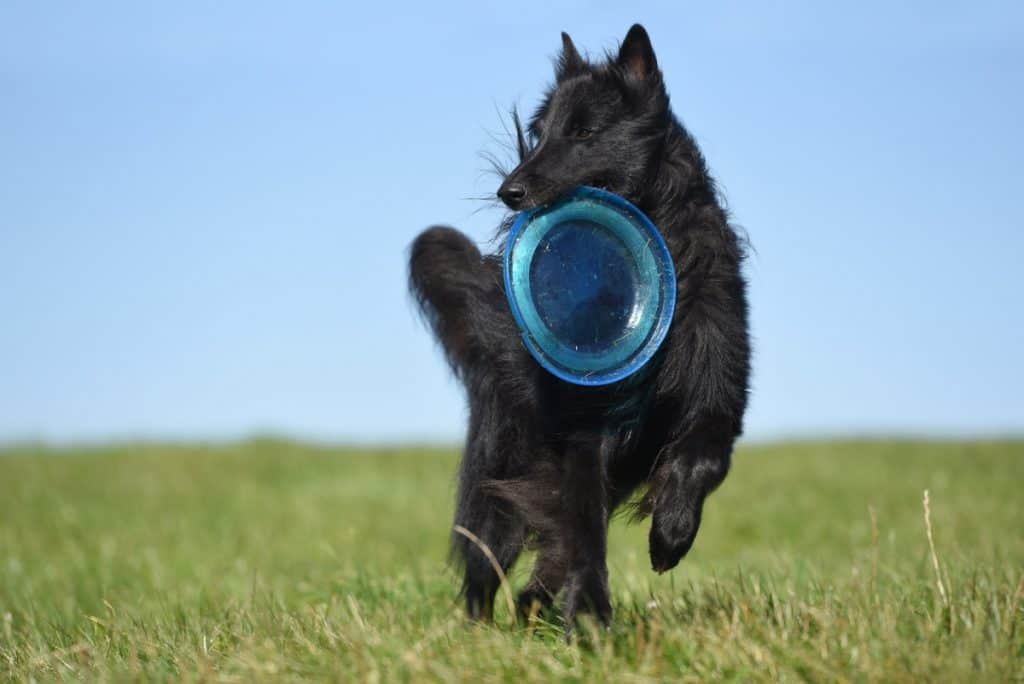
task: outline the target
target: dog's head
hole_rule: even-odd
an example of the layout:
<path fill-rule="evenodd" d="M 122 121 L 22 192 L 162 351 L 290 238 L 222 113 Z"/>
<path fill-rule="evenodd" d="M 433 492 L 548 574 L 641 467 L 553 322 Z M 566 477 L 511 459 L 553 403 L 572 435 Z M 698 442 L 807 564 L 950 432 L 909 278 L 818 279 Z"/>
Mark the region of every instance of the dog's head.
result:
<path fill-rule="evenodd" d="M 562 34 L 563 48 L 556 65 L 556 80 L 530 122 L 525 136 L 517 122 L 520 162 L 505 178 L 496 195 L 512 210 L 523 210 L 547 204 L 578 185 L 598 186 L 632 200 L 655 173 L 672 119 L 668 99 L 650 40 L 644 28 L 637 23 L 628 32 L 617 53 L 598 64 L 590 63 L 579 54 L 568 35 Z"/>

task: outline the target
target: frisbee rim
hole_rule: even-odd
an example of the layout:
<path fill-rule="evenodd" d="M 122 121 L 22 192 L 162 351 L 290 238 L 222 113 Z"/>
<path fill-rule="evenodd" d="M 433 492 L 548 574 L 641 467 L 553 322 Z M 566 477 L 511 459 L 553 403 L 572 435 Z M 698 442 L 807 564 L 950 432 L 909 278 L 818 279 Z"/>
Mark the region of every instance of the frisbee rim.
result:
<path fill-rule="evenodd" d="M 597 386 L 613 384 L 631 376 L 650 361 L 661 347 L 673 321 L 677 295 L 677 282 L 674 264 L 663 237 L 654 224 L 641 210 L 624 198 L 608 191 L 590 186 L 579 186 L 552 204 L 520 212 L 510 229 L 503 256 L 503 278 L 507 299 L 527 349 L 543 368 L 560 379 L 576 385 Z M 550 355 L 534 339 L 528 328 L 513 289 L 512 276 L 512 258 L 513 248 L 523 231 L 537 214 L 551 211 L 568 202 L 589 198 L 610 205 L 632 219 L 633 226 L 651 238 L 648 245 L 657 265 L 661 314 L 654 319 L 645 339 L 624 362 L 605 371 L 574 372 L 570 369 L 554 362 Z M 605 224 L 600 224 L 614 234 L 619 232 Z"/>

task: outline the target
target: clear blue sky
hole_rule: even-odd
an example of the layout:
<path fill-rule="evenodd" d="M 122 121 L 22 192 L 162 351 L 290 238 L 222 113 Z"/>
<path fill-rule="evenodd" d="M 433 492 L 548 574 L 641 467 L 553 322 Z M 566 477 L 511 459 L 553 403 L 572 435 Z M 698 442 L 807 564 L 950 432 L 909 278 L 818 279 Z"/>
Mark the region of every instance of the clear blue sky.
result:
<path fill-rule="evenodd" d="M 457 439 L 463 431 L 464 400 L 405 295 L 404 250 L 419 229 L 446 221 L 484 241 L 500 216 L 465 198 L 495 191 L 478 152 L 497 149 L 489 134 L 500 130 L 498 111 L 536 103 L 564 29 L 593 54 L 614 46 L 634 20 L 644 22 L 651 35 L 678 113 L 700 142 L 734 212 L 758 251 L 749 263 L 757 362 L 747 431 L 751 437 L 874 432 L 969 434 L 1024 430 L 1024 275 L 1024 133 L 1024 6 L 1019 3 L 661 3 L 537 3 L 533 8 L 494 2 L 432 3 L 51 3 L 7 1 L 0 8 L 0 440 L 35 438 L 63 440 L 139 437 L 222 438 L 264 431 L 335 440 Z"/>

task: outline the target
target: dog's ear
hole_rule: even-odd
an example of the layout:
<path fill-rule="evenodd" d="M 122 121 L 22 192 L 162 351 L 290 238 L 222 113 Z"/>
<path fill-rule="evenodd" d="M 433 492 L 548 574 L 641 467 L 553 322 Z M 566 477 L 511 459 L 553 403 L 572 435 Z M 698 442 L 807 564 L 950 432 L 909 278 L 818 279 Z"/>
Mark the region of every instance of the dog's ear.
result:
<path fill-rule="evenodd" d="M 657 73 L 658 69 L 656 58 L 647 31 L 639 24 L 634 24 L 629 30 L 621 45 L 616 62 L 628 76 L 638 79 L 645 79 L 652 75 Z"/>
<path fill-rule="evenodd" d="M 564 80 L 580 74 L 586 71 L 587 67 L 587 63 L 581 56 L 574 45 L 570 36 L 566 32 L 561 32 L 562 44 L 562 50 L 558 58 L 556 65 L 556 80 L 560 82 Z"/>

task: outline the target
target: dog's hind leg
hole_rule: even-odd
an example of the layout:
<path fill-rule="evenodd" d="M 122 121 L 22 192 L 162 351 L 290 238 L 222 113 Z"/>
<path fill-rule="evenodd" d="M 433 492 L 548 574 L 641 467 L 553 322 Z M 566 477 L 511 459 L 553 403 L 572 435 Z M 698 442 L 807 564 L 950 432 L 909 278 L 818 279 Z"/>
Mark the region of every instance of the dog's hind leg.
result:
<path fill-rule="evenodd" d="M 463 581 L 461 590 L 466 603 L 467 614 L 471 620 L 491 621 L 493 614 L 493 603 L 502 579 L 493 565 L 497 562 L 502 574 L 506 576 L 523 548 L 525 536 L 525 530 L 509 506 L 478 491 L 465 497 L 456 519 L 456 524 L 472 533 L 476 540 L 456 532 L 453 538 L 453 545 L 463 564 Z"/>
<path fill-rule="evenodd" d="M 410 248 L 409 285 L 456 375 L 462 380 L 469 395 L 470 415 L 469 433 L 461 467 L 454 523 L 474 534 L 493 556 L 503 574 L 509 569 L 522 550 L 527 530 L 522 516 L 512 503 L 501 499 L 488 484 L 522 476 L 530 449 L 519 442 L 529 431 L 522 428 L 524 404 L 531 399 L 529 376 L 537 370 L 529 364 L 503 290 L 500 260 L 493 256 L 482 256 L 473 242 L 453 228 L 433 227 L 420 234 Z M 492 617 L 494 596 L 500 585 L 500 576 L 486 552 L 476 542 L 460 534 L 453 535 L 453 553 L 465 568 L 462 589 L 470 618 L 488 620 Z"/>
<path fill-rule="evenodd" d="M 463 501 L 463 508 L 455 523 L 471 532 L 478 539 L 471 539 L 457 532 L 452 541 L 463 563 L 464 569 L 462 589 L 468 615 L 473 620 L 491 621 L 493 614 L 493 603 L 502 580 L 494 566 L 495 561 L 504 576 L 508 573 L 523 548 L 525 531 L 510 508 L 502 502 L 477 492 Z"/>
<path fill-rule="evenodd" d="M 455 513 L 455 524 L 464 528 L 478 538 L 479 542 L 459 533 L 453 534 L 453 551 L 463 567 L 462 591 L 470 619 L 490 621 L 493 613 L 493 601 L 502 581 L 494 565 L 496 561 L 501 573 L 507 574 L 522 550 L 526 536 L 526 525 L 520 512 L 509 502 L 497 496 L 489 484 L 512 475 L 515 469 L 513 458 L 519 451 L 516 441 L 508 432 L 510 426 L 496 396 L 482 385 L 474 395 L 471 405 L 469 433 L 461 466 Z"/>

